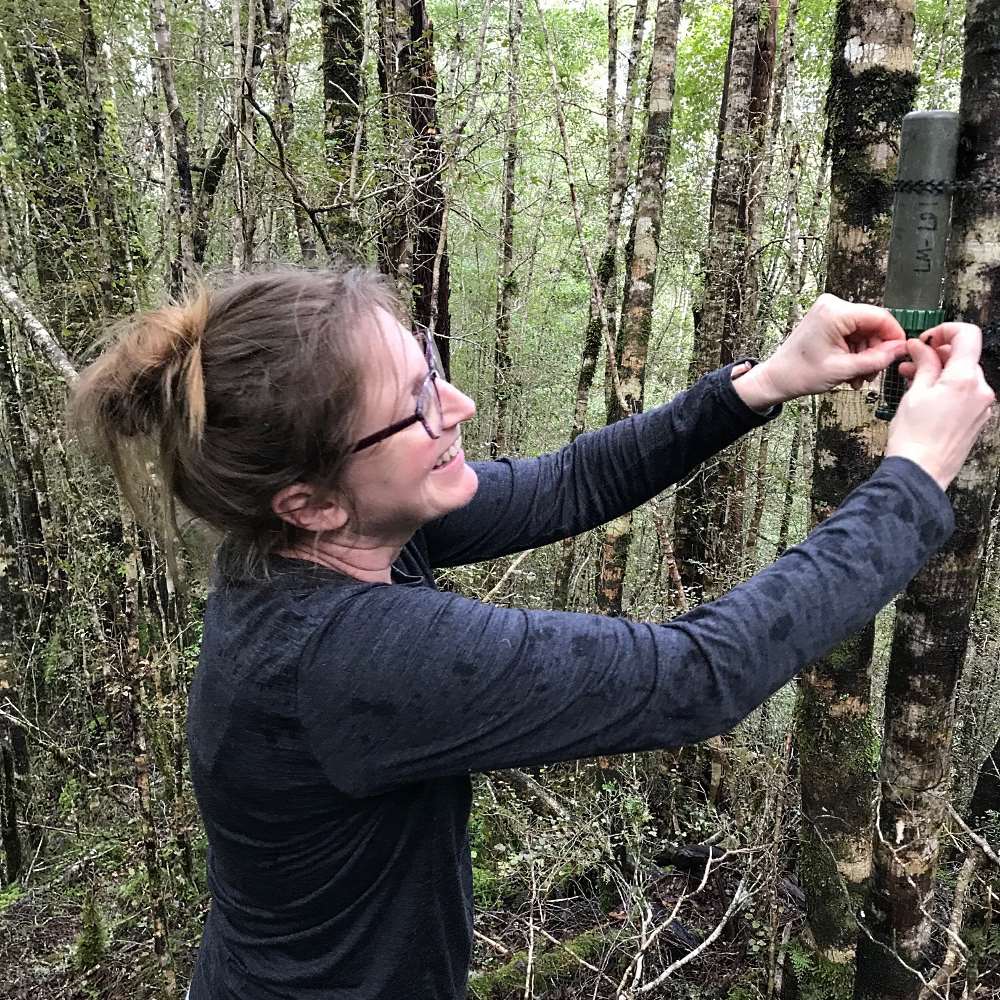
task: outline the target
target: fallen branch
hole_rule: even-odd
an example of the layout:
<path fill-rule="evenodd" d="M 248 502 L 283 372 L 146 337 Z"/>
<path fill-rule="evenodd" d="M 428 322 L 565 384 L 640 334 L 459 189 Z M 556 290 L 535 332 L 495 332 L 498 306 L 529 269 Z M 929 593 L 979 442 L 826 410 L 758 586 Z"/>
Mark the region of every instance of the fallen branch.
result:
<path fill-rule="evenodd" d="M 497 775 L 507 781 L 517 789 L 535 799 L 539 805 L 538 812 L 564 820 L 569 818 L 569 812 L 557 798 L 532 777 L 519 769 L 507 769 L 496 772 Z"/>
<path fill-rule="evenodd" d="M 0 272 L 0 298 L 20 323 L 37 349 L 46 356 L 53 368 L 69 383 L 73 383 L 78 377 L 78 373 L 54 336 L 35 315 L 14 289 L 6 275 Z"/>

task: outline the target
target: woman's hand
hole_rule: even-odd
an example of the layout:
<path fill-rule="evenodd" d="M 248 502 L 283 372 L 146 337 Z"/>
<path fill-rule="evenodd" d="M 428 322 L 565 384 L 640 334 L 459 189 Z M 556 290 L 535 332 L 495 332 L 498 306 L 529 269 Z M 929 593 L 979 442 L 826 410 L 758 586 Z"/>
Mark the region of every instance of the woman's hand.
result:
<path fill-rule="evenodd" d="M 871 305 L 850 303 L 829 294 L 820 297 L 786 339 L 768 359 L 740 376 L 739 370 L 734 371 L 734 387 L 752 409 L 765 410 L 772 405 L 802 396 L 826 391 L 847 381 L 856 388 L 895 361 L 907 356 L 905 332 L 887 310 Z"/>
<path fill-rule="evenodd" d="M 900 364 L 900 371 L 911 383 L 890 426 L 886 456 L 894 455 L 908 458 L 921 466 L 945 490 L 958 473 L 982 428 L 989 418 L 995 397 L 980 368 L 981 332 L 977 326 L 961 323 L 946 323 L 907 343 L 912 360 Z"/>

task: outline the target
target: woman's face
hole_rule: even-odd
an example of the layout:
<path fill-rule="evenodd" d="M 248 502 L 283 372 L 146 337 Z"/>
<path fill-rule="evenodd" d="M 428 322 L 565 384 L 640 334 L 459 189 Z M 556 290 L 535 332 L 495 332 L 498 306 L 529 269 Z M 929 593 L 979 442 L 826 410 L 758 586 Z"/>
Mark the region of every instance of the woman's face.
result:
<path fill-rule="evenodd" d="M 441 437 L 432 439 L 419 421 L 356 454 L 346 467 L 344 485 L 360 523 L 353 527 L 371 537 L 393 538 L 401 534 L 407 536 L 422 525 L 470 502 L 479 484 L 474 470 L 466 463 L 461 444 L 460 424 L 475 415 L 475 403 L 441 376 L 436 379 L 442 414 Z M 429 368 L 420 342 L 386 311 L 379 310 L 364 396 L 365 403 L 358 435 L 359 440 L 413 414 Z"/>

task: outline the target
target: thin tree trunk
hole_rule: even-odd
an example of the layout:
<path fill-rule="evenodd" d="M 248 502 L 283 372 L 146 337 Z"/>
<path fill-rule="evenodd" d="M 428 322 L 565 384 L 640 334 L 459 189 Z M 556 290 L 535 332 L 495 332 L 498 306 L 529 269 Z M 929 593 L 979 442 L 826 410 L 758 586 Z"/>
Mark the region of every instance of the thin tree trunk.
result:
<path fill-rule="evenodd" d="M 163 94 L 166 113 L 164 117 L 164 156 L 172 160 L 173 169 L 171 173 L 177 183 L 176 214 L 175 221 L 179 254 L 171 269 L 171 292 L 177 294 L 196 277 L 196 260 L 193 236 L 194 226 L 194 194 L 187 123 L 179 104 L 173 69 L 174 59 L 170 27 L 166 13 L 165 0 L 150 0 L 151 24 L 155 46 L 153 62 Z"/>
<path fill-rule="evenodd" d="M 414 214 L 411 176 L 415 152 L 409 108 L 409 96 L 412 90 L 409 55 L 411 18 L 408 0 L 377 0 L 378 20 L 378 73 L 382 97 L 381 106 L 382 128 L 387 148 L 395 147 L 380 211 L 381 215 L 377 235 L 380 268 L 395 278 L 405 298 L 412 284 L 414 241 L 412 226 Z"/>
<path fill-rule="evenodd" d="M 322 67 L 324 111 L 324 140 L 326 164 L 328 201 L 343 207 L 329 214 L 329 230 L 339 251 L 358 256 L 361 233 L 351 202 L 350 184 L 357 131 L 361 128 L 364 87 L 362 72 L 363 38 L 363 7 L 360 0 L 321 0 L 320 17 L 323 50 Z"/>
<path fill-rule="evenodd" d="M 745 547 L 747 567 L 752 573 L 756 566 L 756 549 L 760 531 L 760 527 L 768 495 L 767 487 L 770 432 L 769 425 L 760 429 L 755 467 L 755 485 L 756 493 Z"/>
<path fill-rule="evenodd" d="M 618 367 L 623 400 L 631 413 L 640 413 L 643 407 L 647 356 L 652 325 L 652 315 L 662 213 L 663 192 L 669 158 L 673 110 L 676 52 L 681 0 L 658 0 L 650 72 L 647 127 L 638 172 L 638 195 L 626 253 L 627 266 L 619 327 L 620 363 Z M 631 535 L 631 514 L 608 524 L 604 536 L 596 592 L 598 609 L 607 614 L 621 613 L 625 572 Z M 620 412 L 616 402 L 607 415 L 609 423 L 628 415 Z"/>
<path fill-rule="evenodd" d="M 90 122 L 89 130 L 90 154 L 93 164 L 96 193 L 95 217 L 105 265 L 99 278 L 106 317 L 116 316 L 137 306 L 134 262 L 132 256 L 130 234 L 123 223 L 118 201 L 121 196 L 110 176 L 108 167 L 107 122 L 103 101 L 104 82 L 98 42 L 94 26 L 90 0 L 79 0 L 82 33 L 83 79 Z"/>
<path fill-rule="evenodd" d="M 801 830 L 800 871 L 814 951 L 811 966 L 800 975 L 807 989 L 825 989 L 830 1000 L 854 996 L 857 913 L 864 903 L 864 888 L 871 871 L 876 738 L 871 717 L 871 660 L 874 641 L 874 623 L 809 667 L 801 676 L 798 728 L 803 820 Z M 827 291 L 851 300 L 878 302 L 882 297 L 900 130 L 903 115 L 912 107 L 918 78 L 913 74 L 913 0 L 839 0 L 828 103 L 827 145 L 832 159 Z M 820 398 L 812 489 L 812 520 L 817 524 L 833 513 L 849 491 L 869 476 L 883 450 L 885 426 L 876 423 L 862 393 L 842 388 Z"/>
<path fill-rule="evenodd" d="M 934 922 L 934 890 L 949 789 L 955 688 L 968 643 L 971 617 L 976 602 L 1000 456 L 1000 419 L 994 417 L 985 427 L 970 456 L 949 491 L 957 522 L 953 536 L 908 587 L 897 608 L 887 684 L 881 775 L 882 795 L 868 923 L 877 944 L 863 937 L 859 957 L 859 997 L 917 999 L 922 983 L 912 970 L 929 971 L 929 942 Z M 945 293 L 947 316 L 980 325 L 986 333 L 983 366 L 991 386 L 1000 390 L 1000 192 L 995 186 L 1000 140 L 1000 1 L 969 0 L 960 116 L 961 127 L 956 179 L 962 188 L 955 200 Z"/>
<path fill-rule="evenodd" d="M 503 192 L 496 314 L 496 331 L 494 349 L 494 397 L 495 403 L 494 430 L 490 444 L 491 457 L 495 458 L 507 453 L 509 446 L 509 412 L 513 380 L 510 346 L 511 311 L 516 291 L 516 281 L 513 274 L 515 189 L 516 173 L 519 151 L 518 146 L 520 45 L 523 17 L 523 0 L 511 0 L 508 27 L 508 99 L 503 178 Z"/>
<path fill-rule="evenodd" d="M 753 247 L 760 207 L 759 174 L 766 140 L 769 91 L 775 56 L 775 34 L 770 5 L 762 8 L 761 0 L 734 0 L 729 58 L 706 257 L 705 291 L 698 310 L 689 382 L 746 352 L 756 311 L 756 257 Z M 729 449 L 698 472 L 678 495 L 675 518 L 678 556 L 689 592 L 698 601 L 718 595 L 725 586 L 729 553 L 743 549 L 743 502 L 741 490 L 743 447 Z"/>
<path fill-rule="evenodd" d="M 413 221 L 414 243 L 413 272 L 414 320 L 429 329 L 436 339 L 446 376 L 450 376 L 450 260 L 447 248 L 447 216 L 443 174 L 445 163 L 437 111 L 437 75 L 434 63 L 434 42 L 433 27 L 423 0 L 411 0 L 410 45 L 408 49 L 410 91 L 410 122 L 415 141 Z"/>
<path fill-rule="evenodd" d="M 789 453 L 785 491 L 783 499 L 776 550 L 776 558 L 784 553 L 788 546 L 791 518 L 795 496 L 795 489 L 798 473 L 803 427 L 805 419 L 805 408 L 800 406 L 796 409 L 795 422 Z"/>
<path fill-rule="evenodd" d="M 287 152 L 291 149 L 294 137 L 295 117 L 293 93 L 288 66 L 288 53 L 291 28 L 291 15 L 290 0 L 262 0 L 262 8 L 269 33 L 274 81 L 276 114 L 282 142 Z M 307 215 L 298 203 L 293 203 L 293 218 L 303 262 L 310 263 L 316 259 L 316 245 Z"/>
<path fill-rule="evenodd" d="M 622 210 L 628 185 L 628 161 L 631 148 L 634 115 L 648 0 L 639 0 L 635 10 L 628 60 L 624 103 L 619 128 L 617 106 L 617 0 L 608 0 L 609 40 L 608 82 L 606 112 L 609 155 L 608 174 L 608 222 L 606 242 L 596 271 L 603 310 L 596 293 L 592 290 L 575 395 L 573 422 L 569 439 L 571 444 L 585 429 L 587 411 L 601 343 L 613 343 L 616 338 L 615 329 L 605 329 L 605 319 L 612 323 L 617 297 L 615 293 L 618 247 Z M 557 609 L 567 609 L 576 549 L 575 538 L 568 538 L 562 543 L 552 602 Z M 606 395 L 607 405 L 612 406 L 613 393 L 609 385 Z M 609 367 L 618 360 L 609 359 Z"/>

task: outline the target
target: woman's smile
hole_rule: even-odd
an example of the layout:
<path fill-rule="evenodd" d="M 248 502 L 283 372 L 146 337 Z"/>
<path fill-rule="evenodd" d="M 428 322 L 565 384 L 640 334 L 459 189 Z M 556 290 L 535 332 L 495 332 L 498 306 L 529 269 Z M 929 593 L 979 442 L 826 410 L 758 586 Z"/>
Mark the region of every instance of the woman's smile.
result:
<path fill-rule="evenodd" d="M 455 441 L 447 450 L 433 467 L 432 471 L 443 471 L 455 464 L 457 464 L 456 459 L 461 459 L 464 463 L 464 452 L 462 449 L 462 444 L 461 435 L 459 434 Z"/>

